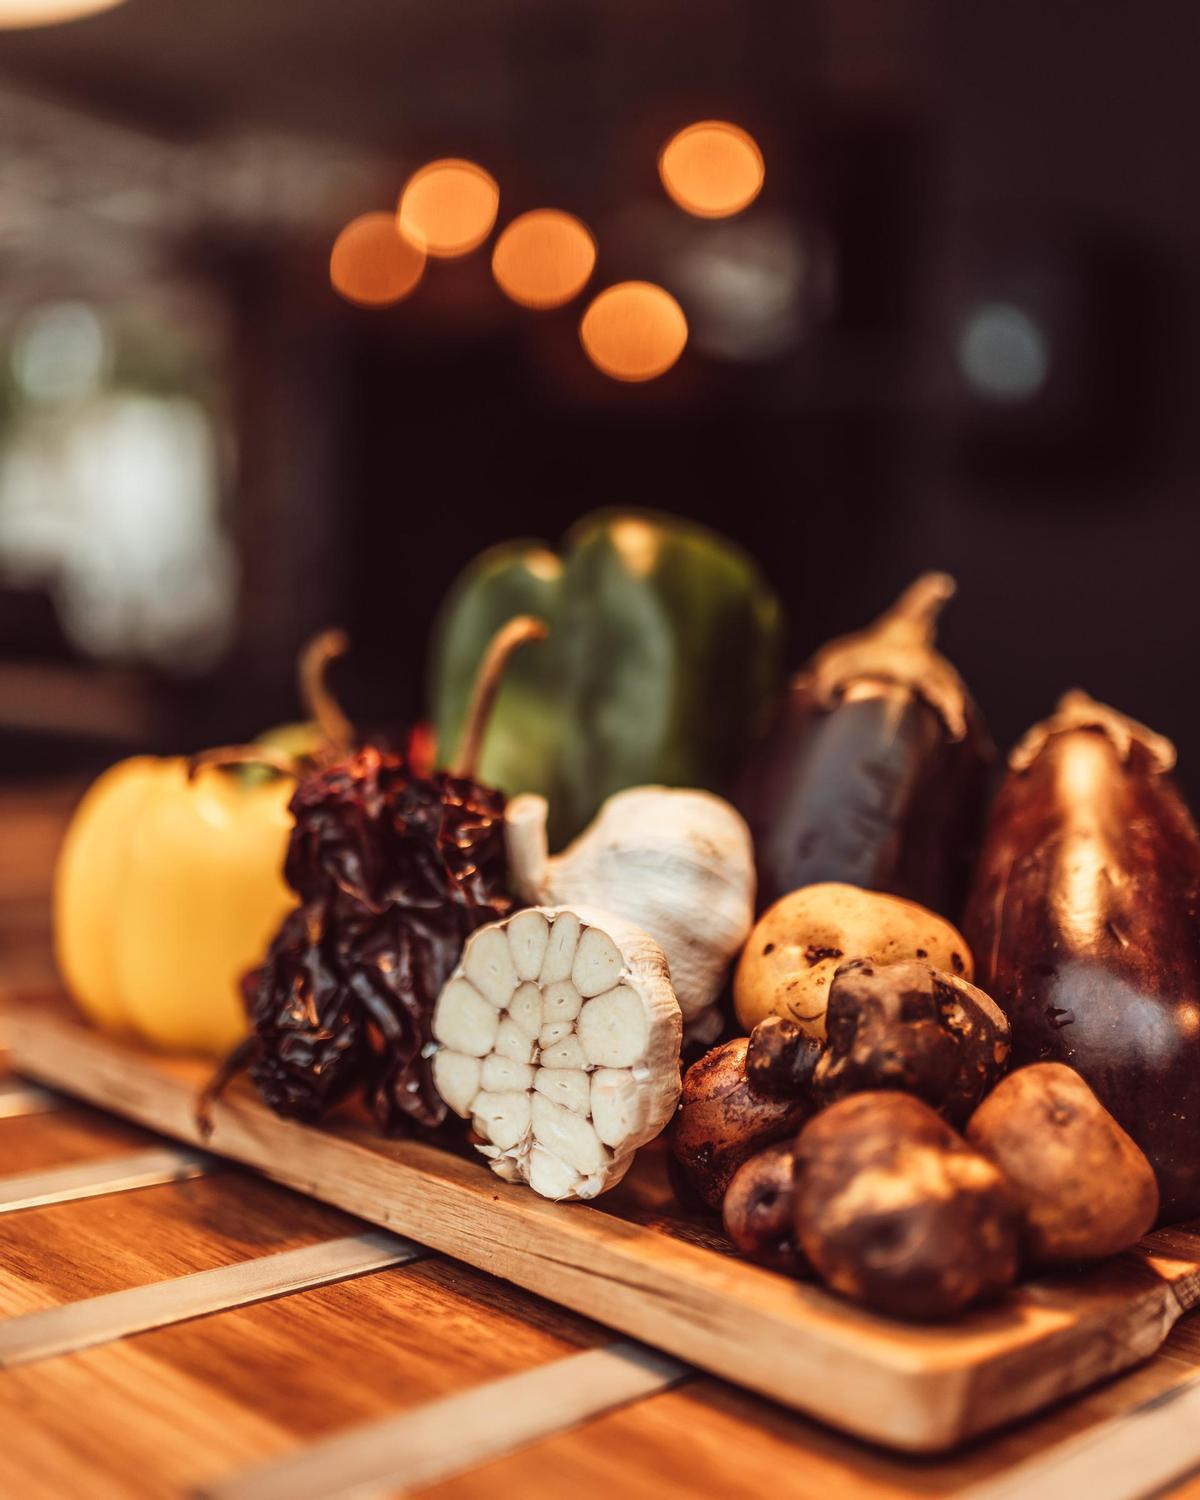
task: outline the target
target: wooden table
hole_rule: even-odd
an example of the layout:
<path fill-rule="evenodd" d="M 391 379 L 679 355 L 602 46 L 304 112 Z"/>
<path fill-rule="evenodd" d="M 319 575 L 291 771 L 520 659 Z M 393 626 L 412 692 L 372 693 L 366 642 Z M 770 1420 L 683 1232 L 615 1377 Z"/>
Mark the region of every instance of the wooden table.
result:
<path fill-rule="evenodd" d="M 179 1496 L 373 1418 L 401 1412 L 609 1341 L 607 1331 L 482 1274 L 436 1256 L 338 1283 L 223 1312 L 0 1372 L 0 1495 L 28 1500 L 53 1497 Z M 441 1497 L 644 1497 L 649 1500 L 688 1496 L 852 1497 L 856 1500 L 956 1493 L 1111 1417 L 1200 1369 L 1200 1317 L 1183 1321 L 1155 1360 L 1065 1408 L 957 1456 L 933 1462 L 900 1460 L 854 1443 L 714 1379 L 695 1374 L 678 1385 L 420 1490 Z M 224 1165 L 204 1178 L 0 1215 L 0 1318 L 356 1232 L 356 1220 Z M 0 988 L 28 993 L 53 984 L 48 942 L 48 871 L 71 797 L 52 791 L 0 797 Z M 154 1143 L 143 1131 L 69 1103 L 51 1111 L 0 1119 L 0 1175 L 107 1157 Z M 1200 1500 L 1200 1480 L 1194 1478 L 1169 1493 Z"/>

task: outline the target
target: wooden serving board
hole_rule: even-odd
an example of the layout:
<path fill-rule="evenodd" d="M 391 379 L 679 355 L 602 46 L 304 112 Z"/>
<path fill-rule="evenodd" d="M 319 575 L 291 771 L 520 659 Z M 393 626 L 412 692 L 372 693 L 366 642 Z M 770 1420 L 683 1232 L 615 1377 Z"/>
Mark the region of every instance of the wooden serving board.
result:
<path fill-rule="evenodd" d="M 914 1327 L 871 1315 L 810 1284 L 799 1283 L 735 1259 L 715 1225 L 684 1215 L 667 1189 L 661 1150 L 647 1150 L 622 1186 L 594 1205 L 550 1203 L 494 1177 L 482 1163 L 425 1144 L 382 1140 L 352 1114 L 320 1129 L 280 1120 L 240 1083 L 215 1107 L 213 1136 L 201 1143 L 194 1116 L 196 1095 L 209 1070 L 202 1062 L 168 1059 L 90 1030 L 63 1005 L 32 1003 L 0 1011 L 0 1036 L 14 1070 L 180 1140 L 247 1164 L 266 1176 L 509 1281 L 700 1367 L 862 1438 L 911 1453 L 938 1453 L 1062 1399 L 1155 1353 L 1176 1320 L 1200 1298 L 1200 1227 L 1158 1231 L 1133 1251 L 1092 1271 L 1027 1282 L 1001 1303 L 941 1327 Z"/>

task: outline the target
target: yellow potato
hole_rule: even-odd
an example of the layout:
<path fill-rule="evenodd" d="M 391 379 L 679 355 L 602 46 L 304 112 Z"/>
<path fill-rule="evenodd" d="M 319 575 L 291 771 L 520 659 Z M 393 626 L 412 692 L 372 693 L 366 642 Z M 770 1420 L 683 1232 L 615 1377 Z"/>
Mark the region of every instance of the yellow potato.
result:
<path fill-rule="evenodd" d="M 884 964 L 916 958 L 971 981 L 974 961 L 964 939 L 951 923 L 912 901 L 839 883 L 823 883 L 800 888 L 777 901 L 762 915 L 744 947 L 735 976 L 734 995 L 738 1019 L 747 1032 L 766 1016 L 777 1015 L 795 1020 L 816 1038 L 824 1038 L 828 990 L 838 966 L 855 958 Z"/>

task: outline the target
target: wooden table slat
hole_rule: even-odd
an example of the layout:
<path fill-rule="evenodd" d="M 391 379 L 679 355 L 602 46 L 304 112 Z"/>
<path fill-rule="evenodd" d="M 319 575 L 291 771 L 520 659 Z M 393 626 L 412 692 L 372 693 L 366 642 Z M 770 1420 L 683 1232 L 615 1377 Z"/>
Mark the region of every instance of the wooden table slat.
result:
<path fill-rule="evenodd" d="M 0 1214 L 35 1207 L 68 1202 L 82 1198 L 126 1191 L 199 1177 L 215 1169 L 213 1158 L 177 1146 L 163 1146 L 147 1150 L 80 1164 L 70 1164 L 41 1171 L 0 1177 Z"/>
<path fill-rule="evenodd" d="M 62 1096 L 35 1084 L 18 1079 L 0 1080 L 0 1120 L 23 1117 L 27 1115 L 45 1113 L 64 1107 L 65 1102 Z"/>
<path fill-rule="evenodd" d="M 200 1491 L 204 1500 L 332 1500 L 385 1493 L 405 1494 L 677 1384 L 690 1373 L 687 1366 L 629 1341 L 617 1341 L 424 1405 L 397 1417 L 365 1425 L 284 1458 L 227 1478 Z"/>
<path fill-rule="evenodd" d="M 136 1333 L 409 1262 L 429 1253 L 423 1247 L 383 1231 L 367 1230 L 362 1233 L 102 1295 L 0 1321 L 0 1369 L 74 1352 Z"/>

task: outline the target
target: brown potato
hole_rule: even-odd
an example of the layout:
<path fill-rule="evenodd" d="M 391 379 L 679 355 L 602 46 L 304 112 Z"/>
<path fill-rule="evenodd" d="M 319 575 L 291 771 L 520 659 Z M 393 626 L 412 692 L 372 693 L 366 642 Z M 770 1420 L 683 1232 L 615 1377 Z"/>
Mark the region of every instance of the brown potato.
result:
<path fill-rule="evenodd" d="M 924 959 L 939 969 L 968 980 L 973 977 L 973 960 L 964 938 L 948 921 L 909 900 L 842 884 L 822 883 L 795 890 L 767 909 L 748 937 L 733 980 L 735 1005 L 740 1022 L 750 1031 L 766 1016 L 774 1014 L 793 1019 L 819 1040 L 824 1037 L 829 986 L 839 965 L 859 957 L 882 965 L 905 959 Z"/>
<path fill-rule="evenodd" d="M 804 1274 L 805 1262 L 796 1245 L 794 1231 L 793 1144 L 789 1139 L 756 1154 L 738 1168 L 725 1193 L 722 1210 L 725 1229 L 737 1248 L 750 1259 L 774 1269 L 797 1275 Z"/>
<path fill-rule="evenodd" d="M 999 1294 L 1014 1281 L 1019 1265 L 1019 1214 L 1009 1186 L 995 1164 L 968 1146 L 944 1120 L 917 1098 L 895 1092 L 858 1093 L 829 1107 L 806 1124 L 795 1144 L 796 1177 L 794 1195 L 796 1241 L 816 1271 L 834 1290 L 877 1311 L 917 1321 L 948 1318 L 972 1303 Z"/>
<path fill-rule="evenodd" d="M 750 1035 L 745 1065 L 746 1076 L 756 1092 L 777 1097 L 794 1097 L 811 1093 L 814 1070 L 822 1051 L 822 1044 L 795 1021 L 771 1014 L 759 1022 Z"/>
<path fill-rule="evenodd" d="M 1010 1054 L 1009 1022 L 988 995 L 965 981 L 916 959 L 885 965 L 857 959 L 838 968 L 830 988 L 826 1022 L 827 1041 L 815 1068 L 812 1087 L 823 1105 L 853 1093 L 879 1089 L 892 1089 L 916 1095 L 959 1127 L 1003 1074 Z"/>
<path fill-rule="evenodd" d="M 689 1189 L 710 1208 L 719 1209 L 728 1184 L 740 1165 L 766 1146 L 794 1133 L 813 1108 L 806 1098 L 773 1098 L 753 1091 L 744 1071 L 748 1038 L 739 1038 L 710 1051 L 687 1071 L 671 1139 L 671 1152 Z"/>
<path fill-rule="evenodd" d="M 1106 1257 L 1134 1245 L 1155 1223 L 1159 1202 L 1158 1182 L 1146 1157 L 1074 1070 L 1060 1063 L 1038 1063 L 1019 1069 L 1001 1081 L 973 1114 L 965 1131 L 969 1141 L 998 1165 L 1011 1183 L 1024 1216 L 1027 1255 L 1040 1265 L 1069 1264 Z"/>

